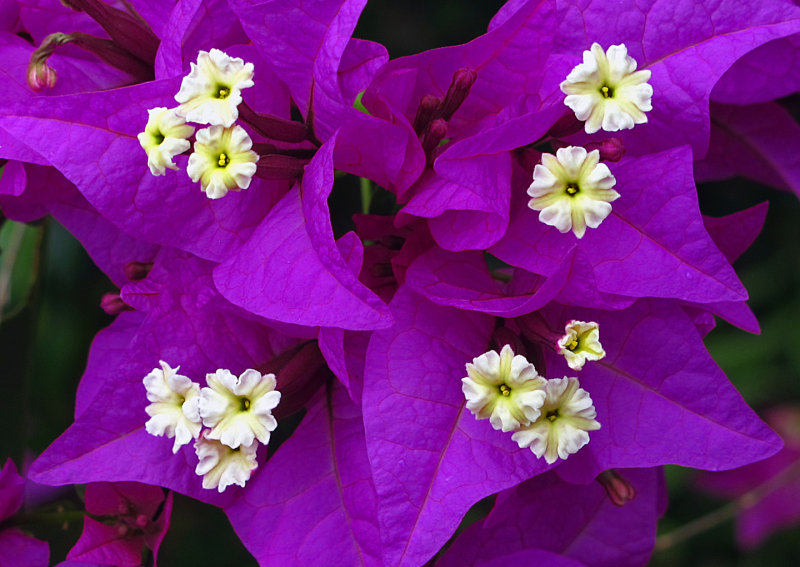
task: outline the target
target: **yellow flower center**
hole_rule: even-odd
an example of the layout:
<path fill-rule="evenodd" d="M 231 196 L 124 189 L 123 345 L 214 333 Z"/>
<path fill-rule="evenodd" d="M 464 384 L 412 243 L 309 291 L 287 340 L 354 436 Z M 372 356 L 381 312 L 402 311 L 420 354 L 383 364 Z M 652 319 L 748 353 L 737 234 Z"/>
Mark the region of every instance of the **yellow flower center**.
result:
<path fill-rule="evenodd" d="M 506 397 L 510 396 L 511 392 L 511 389 L 505 384 L 503 384 L 499 386 L 499 390 L 502 395 Z"/>
<path fill-rule="evenodd" d="M 612 98 L 614 94 L 613 89 L 605 85 L 603 85 L 600 90 L 601 94 L 604 98 Z"/>
<path fill-rule="evenodd" d="M 222 153 L 221 153 L 218 158 L 218 166 L 222 168 L 222 167 L 226 167 L 230 162 L 230 157 L 226 155 L 228 154 Z"/>

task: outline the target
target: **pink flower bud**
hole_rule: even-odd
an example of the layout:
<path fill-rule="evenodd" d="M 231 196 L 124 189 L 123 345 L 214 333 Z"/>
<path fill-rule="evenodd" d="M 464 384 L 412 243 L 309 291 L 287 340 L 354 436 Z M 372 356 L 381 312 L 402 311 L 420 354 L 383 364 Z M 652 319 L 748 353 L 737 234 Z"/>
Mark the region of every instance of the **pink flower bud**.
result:
<path fill-rule="evenodd" d="M 467 68 L 463 68 L 455 71 L 450 85 L 441 106 L 440 115 L 445 121 L 449 120 L 456 111 L 464 102 L 477 78 L 477 71 Z"/>
<path fill-rule="evenodd" d="M 53 88 L 56 84 L 57 80 L 57 72 L 51 67 L 47 65 L 46 60 L 37 61 L 31 60 L 27 70 L 27 82 L 30 88 L 37 92 L 44 90 Z"/>
<path fill-rule="evenodd" d="M 597 477 L 597 481 L 603 486 L 611 502 L 616 506 L 622 506 L 633 500 L 636 496 L 636 492 L 633 486 L 614 469 L 610 469 L 603 472 Z"/>
<path fill-rule="evenodd" d="M 607 161 L 616 162 L 621 160 L 625 153 L 626 152 L 622 138 L 612 137 L 603 140 L 599 142 L 590 142 L 584 146 L 587 152 L 595 149 L 599 150 L 600 158 L 601 161 Z"/>
<path fill-rule="evenodd" d="M 117 315 L 125 311 L 132 311 L 134 309 L 122 300 L 119 293 L 107 293 L 101 298 L 100 306 L 108 315 Z"/>
<path fill-rule="evenodd" d="M 147 277 L 153 266 L 153 262 L 145 262 L 131 261 L 126 264 L 124 268 L 124 273 L 127 279 L 134 281 L 138 281 Z"/>

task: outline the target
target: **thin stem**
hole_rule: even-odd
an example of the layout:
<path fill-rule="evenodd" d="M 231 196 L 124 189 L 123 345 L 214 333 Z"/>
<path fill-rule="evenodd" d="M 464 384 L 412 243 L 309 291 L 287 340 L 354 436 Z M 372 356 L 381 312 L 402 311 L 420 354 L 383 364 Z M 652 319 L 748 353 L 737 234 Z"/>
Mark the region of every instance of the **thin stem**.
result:
<path fill-rule="evenodd" d="M 800 459 L 791 466 L 786 468 L 779 474 L 733 501 L 718 509 L 696 519 L 669 533 L 659 536 L 656 540 L 655 549 L 660 551 L 665 550 L 717 526 L 733 518 L 741 511 L 753 507 L 764 498 L 779 488 L 795 480 L 800 478 Z"/>
<path fill-rule="evenodd" d="M 85 510 L 69 510 L 66 509 L 49 512 L 37 511 L 19 513 L 5 521 L 2 525 L 6 527 L 42 524 L 56 525 L 61 526 L 72 522 L 82 521 L 87 514 Z"/>
<path fill-rule="evenodd" d="M 6 303 L 10 300 L 11 294 L 11 284 L 13 273 L 14 264 L 21 249 L 26 228 L 26 224 L 9 222 L 8 228 L 11 233 L 8 244 L 0 257 L 0 310 L 5 310 Z M 2 322 L 2 311 L 0 311 L 0 322 Z"/>
<path fill-rule="evenodd" d="M 360 180 L 361 205 L 363 214 L 369 214 L 371 204 L 372 194 L 372 189 L 371 182 L 368 178 L 361 177 Z"/>

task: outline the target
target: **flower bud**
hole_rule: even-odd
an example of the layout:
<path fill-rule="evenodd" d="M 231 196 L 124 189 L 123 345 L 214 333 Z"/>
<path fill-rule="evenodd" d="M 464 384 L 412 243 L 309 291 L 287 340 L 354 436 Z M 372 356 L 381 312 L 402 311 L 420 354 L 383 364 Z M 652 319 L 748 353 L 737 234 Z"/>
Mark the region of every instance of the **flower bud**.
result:
<path fill-rule="evenodd" d="M 447 122 L 443 119 L 436 119 L 431 123 L 430 128 L 426 131 L 422 141 L 423 150 L 430 160 L 433 154 L 433 153 L 447 134 Z"/>
<path fill-rule="evenodd" d="M 418 107 L 416 115 L 414 120 L 413 127 L 418 136 L 422 135 L 425 131 L 442 103 L 441 99 L 433 95 L 428 94 L 423 96 Z"/>
<path fill-rule="evenodd" d="M 126 264 L 124 268 L 124 273 L 127 279 L 134 281 L 138 281 L 146 278 L 149 274 L 153 266 L 153 262 L 145 262 L 131 261 Z"/>
<path fill-rule="evenodd" d="M 133 311 L 133 308 L 122 300 L 119 293 L 107 293 L 101 298 L 100 307 L 109 315 L 117 315 L 125 311 Z"/>
<path fill-rule="evenodd" d="M 553 138 L 557 139 L 566 137 L 576 133 L 583 129 L 583 123 L 576 118 L 573 112 L 567 112 L 548 130 L 548 135 Z"/>
<path fill-rule="evenodd" d="M 456 111 L 464 102 L 477 78 L 477 71 L 467 68 L 463 68 L 456 71 L 453 76 L 452 80 L 441 106 L 440 115 L 447 122 Z"/>
<path fill-rule="evenodd" d="M 622 159 L 626 151 L 622 138 L 612 137 L 603 140 L 599 142 L 590 142 L 584 146 L 587 152 L 597 149 L 599 152 L 601 162 L 602 161 L 618 162 Z"/>
<path fill-rule="evenodd" d="M 75 10 L 85 12 L 101 26 L 118 46 L 143 62 L 153 63 L 160 41 L 152 30 L 138 14 L 132 14 L 127 11 L 112 7 L 101 0 L 61 0 L 65 5 Z M 133 10 L 129 3 L 126 3 L 128 9 Z"/>
<path fill-rule="evenodd" d="M 610 469 L 601 473 L 596 479 L 604 488 L 611 502 L 616 506 L 620 507 L 625 505 L 636 497 L 636 492 L 633 486 L 614 469 Z"/>
<path fill-rule="evenodd" d="M 30 88 L 37 92 L 55 87 L 57 80 L 57 72 L 47 64 L 45 59 L 37 61 L 31 58 L 27 71 L 27 82 Z"/>

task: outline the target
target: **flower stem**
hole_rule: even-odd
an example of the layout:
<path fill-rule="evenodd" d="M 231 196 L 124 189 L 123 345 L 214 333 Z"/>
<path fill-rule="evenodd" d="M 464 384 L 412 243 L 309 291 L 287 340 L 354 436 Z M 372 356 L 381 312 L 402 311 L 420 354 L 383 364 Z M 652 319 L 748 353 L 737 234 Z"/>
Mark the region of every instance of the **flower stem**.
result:
<path fill-rule="evenodd" d="M 693 537 L 711 529 L 735 517 L 739 512 L 754 506 L 764 498 L 779 488 L 795 480 L 800 478 L 800 459 L 766 482 L 729 503 L 705 515 L 695 519 L 675 530 L 657 537 L 654 549 L 660 551 L 668 549 Z"/>
<path fill-rule="evenodd" d="M 361 206 L 363 214 L 369 214 L 371 204 L 372 194 L 372 189 L 371 182 L 368 178 L 361 177 L 360 180 Z"/>

